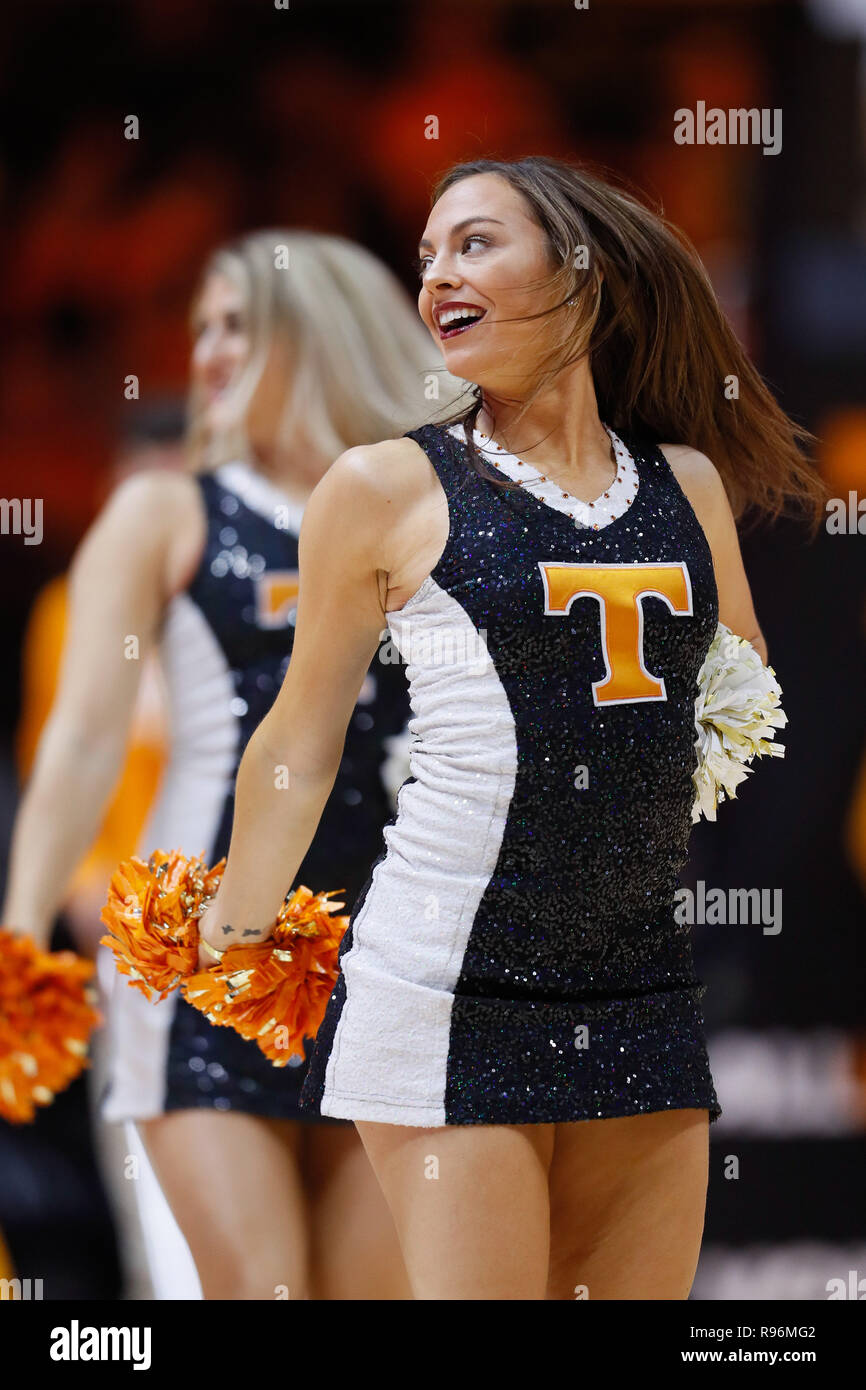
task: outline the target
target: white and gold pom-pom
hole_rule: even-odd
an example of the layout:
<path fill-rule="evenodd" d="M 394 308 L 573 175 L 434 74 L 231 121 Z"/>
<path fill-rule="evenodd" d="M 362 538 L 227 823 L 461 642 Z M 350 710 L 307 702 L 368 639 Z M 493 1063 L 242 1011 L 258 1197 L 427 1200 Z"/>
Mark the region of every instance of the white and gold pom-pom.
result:
<path fill-rule="evenodd" d="M 699 763 L 693 775 L 696 793 L 692 811 L 693 824 L 702 815 L 715 822 L 717 806 L 727 798 L 736 799 L 735 789 L 753 770 L 747 765 L 755 758 L 766 755 L 784 757 L 784 746 L 774 741 L 775 730 L 786 727 L 788 719 L 780 704 L 782 692 L 772 667 L 765 666 L 758 653 L 747 639 L 738 636 L 720 622 L 698 677 L 699 694 L 695 702 L 696 748 Z"/>

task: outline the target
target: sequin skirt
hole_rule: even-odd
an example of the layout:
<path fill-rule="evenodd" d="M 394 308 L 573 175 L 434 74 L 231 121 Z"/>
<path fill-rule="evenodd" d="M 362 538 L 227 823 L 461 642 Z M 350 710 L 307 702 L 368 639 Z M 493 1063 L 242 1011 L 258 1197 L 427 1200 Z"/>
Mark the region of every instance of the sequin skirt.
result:
<path fill-rule="evenodd" d="M 694 974 L 689 934 L 668 919 L 652 921 L 642 930 L 611 923 L 605 949 L 561 945 L 555 958 L 539 949 L 533 969 L 515 948 L 516 931 L 499 933 L 498 952 L 490 941 L 482 952 L 461 949 L 454 920 L 411 912 L 411 902 L 389 901 L 387 864 L 399 863 L 392 851 L 379 862 L 355 907 L 341 947 L 341 970 L 319 1033 L 300 1103 L 331 1117 L 430 1127 L 457 1124 L 557 1123 L 679 1109 L 706 1109 L 712 1122 L 722 1114 L 710 1070 L 701 1005 L 704 987 Z M 544 930 L 532 928 L 532 942 L 537 947 Z M 411 937 L 399 924 L 414 923 Z M 407 886 L 400 868 L 400 891 Z"/>
<path fill-rule="evenodd" d="M 108 997 L 107 1017 L 106 1084 L 101 1100 L 102 1117 L 110 1123 L 144 1121 L 171 1111 L 206 1108 L 222 1111 L 234 1110 L 270 1118 L 297 1120 L 307 1123 L 345 1123 L 319 1114 L 316 1108 L 299 1109 L 300 1092 L 313 1046 L 307 1044 L 307 1060 L 292 1057 L 285 1067 L 274 1067 L 254 1043 L 242 1038 L 230 1028 L 214 1026 L 175 993 L 156 1004 L 130 988 L 114 969 L 109 953 L 102 948 L 98 958 L 101 984 Z"/>
<path fill-rule="evenodd" d="M 299 1098 L 313 1048 L 311 1041 L 307 1043 L 307 1060 L 294 1056 L 289 1058 L 285 1067 L 274 1067 L 255 1043 L 243 1038 L 231 1028 L 214 1026 L 200 1013 L 180 998 L 176 1006 L 168 1047 L 164 1108 L 166 1112 L 186 1109 L 211 1108 L 220 1111 L 236 1110 L 264 1117 L 298 1120 L 310 1123 L 344 1123 L 309 1109 L 300 1110 Z"/>
<path fill-rule="evenodd" d="M 456 997 L 452 1017 L 452 1043 L 445 1103 L 448 1124 L 561 1122 L 647 1113 L 666 1109 L 707 1108 L 712 1121 L 722 1114 L 712 1081 L 704 1038 L 700 1002 L 704 987 L 670 993 L 579 1004 L 523 1003 Z"/>
<path fill-rule="evenodd" d="M 721 1114 L 709 1066 L 700 1001 L 704 986 L 633 998 L 576 1002 L 519 1001 L 455 996 L 451 1004 L 446 1047 L 437 1053 L 429 1026 L 441 1009 L 409 990 L 417 1023 L 392 1034 L 390 1016 L 394 992 L 375 1032 L 378 1056 L 390 1059 L 390 1075 L 369 1066 L 371 1051 L 352 1028 L 339 1037 L 339 1022 L 346 1000 L 345 981 L 340 977 L 302 1090 L 301 1105 L 320 1106 L 323 1115 L 406 1125 L 559 1123 L 678 1109 L 706 1109 L 712 1122 Z"/>

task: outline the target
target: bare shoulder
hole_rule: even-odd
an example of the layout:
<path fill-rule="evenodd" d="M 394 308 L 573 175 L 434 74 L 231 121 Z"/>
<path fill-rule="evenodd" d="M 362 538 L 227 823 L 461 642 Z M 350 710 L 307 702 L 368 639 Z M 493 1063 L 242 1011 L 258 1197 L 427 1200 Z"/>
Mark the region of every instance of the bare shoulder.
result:
<path fill-rule="evenodd" d="M 416 518 L 418 507 L 424 507 L 442 488 L 425 453 L 414 441 L 400 438 L 351 448 L 338 457 L 315 488 L 307 507 L 304 522 L 308 532 L 325 526 L 356 550 L 376 551 L 378 564 L 390 569 L 390 561 L 382 558 L 383 552 L 390 552 L 394 532 Z"/>
<path fill-rule="evenodd" d="M 145 525 L 164 534 L 187 525 L 191 517 L 201 510 L 200 490 L 194 474 L 167 469 L 145 469 L 131 475 L 118 484 L 109 497 L 99 518 L 109 524 L 122 523 L 128 519 L 137 521 L 139 527 Z"/>
<path fill-rule="evenodd" d="M 705 530 L 710 530 L 722 520 L 726 520 L 732 516 L 726 489 L 720 472 L 706 454 L 688 445 L 676 444 L 663 444 L 659 446 L 680 486 L 686 495 Z"/>
<path fill-rule="evenodd" d="M 85 538 L 75 558 L 73 572 L 98 573 L 105 567 L 115 573 L 118 560 L 122 561 L 123 570 L 130 573 L 140 570 L 158 575 L 169 594 L 181 588 L 197 564 L 205 543 L 206 519 L 199 486 L 194 474 L 166 469 L 146 469 L 129 476 L 117 485 Z"/>
<path fill-rule="evenodd" d="M 713 489 L 722 484 L 721 476 L 712 461 L 703 453 L 691 446 L 679 444 L 663 444 L 659 446 L 681 486 L 686 482 L 692 487 Z"/>
<path fill-rule="evenodd" d="M 435 479 L 435 474 L 424 452 L 415 441 L 405 438 L 384 440 L 375 444 L 357 446 L 344 452 L 329 469 L 319 486 L 325 484 L 328 491 L 358 501 L 365 499 L 372 505 L 388 505 L 415 501 Z"/>

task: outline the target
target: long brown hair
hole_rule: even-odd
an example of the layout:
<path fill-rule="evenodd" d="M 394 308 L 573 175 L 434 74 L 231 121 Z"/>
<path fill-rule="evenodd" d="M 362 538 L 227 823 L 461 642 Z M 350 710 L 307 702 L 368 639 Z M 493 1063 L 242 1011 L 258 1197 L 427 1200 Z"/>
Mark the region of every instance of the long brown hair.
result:
<path fill-rule="evenodd" d="M 542 156 L 510 161 L 479 160 L 454 165 L 436 182 L 433 204 L 455 183 L 478 174 L 498 174 L 522 194 L 547 237 L 553 271 L 544 284 L 553 290 L 556 303 L 537 317 L 552 313 L 571 300 L 577 304 L 566 335 L 559 334 L 544 360 L 539 379 L 518 418 L 560 370 L 588 353 L 601 420 L 616 430 L 631 431 L 653 443 L 684 443 L 707 455 L 721 473 L 735 518 L 779 517 L 790 501 L 811 520 L 813 535 L 822 522 L 827 494 L 824 483 L 799 450 L 816 444 L 815 436 L 786 415 L 748 357 L 724 315 L 698 253 L 682 232 L 631 194 L 582 166 Z M 456 417 L 465 425 L 473 466 L 492 481 L 501 483 L 471 444 L 473 425 L 483 399 L 477 387 L 471 407 Z"/>

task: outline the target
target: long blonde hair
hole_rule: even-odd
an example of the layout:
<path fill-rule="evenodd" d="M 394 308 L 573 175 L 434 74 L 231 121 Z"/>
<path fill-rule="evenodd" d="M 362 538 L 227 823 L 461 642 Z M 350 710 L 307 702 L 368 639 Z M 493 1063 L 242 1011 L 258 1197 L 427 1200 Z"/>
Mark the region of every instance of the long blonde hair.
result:
<path fill-rule="evenodd" d="M 406 291 L 389 269 L 368 250 L 342 237 L 304 231 L 270 228 L 242 236 L 214 252 L 203 269 L 193 303 L 192 315 L 206 281 L 213 274 L 224 274 L 244 294 L 252 351 L 232 388 L 238 396 L 237 428 L 208 440 L 205 433 L 202 390 L 193 382 L 189 397 L 189 450 L 191 467 L 208 468 L 241 456 L 253 462 L 243 425 L 275 336 L 282 338 L 290 353 L 293 368 L 287 374 L 285 403 L 276 443 L 288 444 L 300 434 L 306 444 L 331 461 L 348 448 L 400 435 L 408 429 L 451 413 L 468 387 L 444 371 L 442 360 Z"/>

